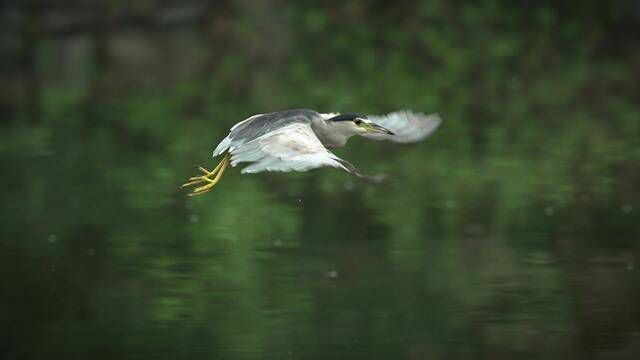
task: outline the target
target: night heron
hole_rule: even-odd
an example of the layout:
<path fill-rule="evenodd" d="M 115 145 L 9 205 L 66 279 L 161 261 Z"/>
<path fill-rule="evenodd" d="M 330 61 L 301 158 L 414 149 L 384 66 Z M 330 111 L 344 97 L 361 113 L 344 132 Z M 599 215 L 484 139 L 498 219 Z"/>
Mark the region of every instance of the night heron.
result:
<path fill-rule="evenodd" d="M 357 113 L 330 113 L 326 114 L 307 109 L 296 109 L 252 116 L 238 123 L 231 128 L 228 136 L 220 142 L 213 152 L 213 157 L 224 154 L 221 162 L 211 171 L 198 167 L 204 175 L 192 177 L 182 187 L 197 186 L 189 196 L 206 193 L 217 184 L 229 164 L 235 167 L 238 163 L 247 162 L 252 164 L 242 169 L 241 173 L 256 173 L 264 171 L 304 171 L 325 166 L 341 169 L 361 179 L 371 179 L 362 174 L 350 163 L 334 155 L 328 148 L 343 147 L 351 136 L 357 135 L 376 140 L 387 140 L 398 143 L 410 143 L 422 140 L 434 132 L 441 122 L 440 116 L 436 113 L 427 115 L 410 111 L 399 111 L 383 115 L 365 115 Z"/>

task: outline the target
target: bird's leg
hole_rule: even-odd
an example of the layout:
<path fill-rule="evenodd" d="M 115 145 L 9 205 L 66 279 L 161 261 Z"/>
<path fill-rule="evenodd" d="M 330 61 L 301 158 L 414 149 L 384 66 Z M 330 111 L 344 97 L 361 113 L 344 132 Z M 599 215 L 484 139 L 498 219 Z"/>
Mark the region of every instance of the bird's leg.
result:
<path fill-rule="evenodd" d="M 195 188 L 192 193 L 188 194 L 191 196 L 202 194 L 207 192 L 211 190 L 219 181 L 222 175 L 226 169 L 230 161 L 230 155 L 231 154 L 227 153 L 219 164 L 211 172 L 201 167 L 197 168 L 205 174 L 200 176 L 191 177 L 188 182 L 182 185 L 181 188 L 193 185 L 204 183 L 209 183 L 205 185 Z"/>
<path fill-rule="evenodd" d="M 223 161 L 218 164 L 214 170 L 210 171 L 209 171 L 204 168 L 200 166 L 197 167 L 200 171 L 204 173 L 205 175 L 191 177 L 188 182 L 182 185 L 181 188 L 205 182 L 209 182 L 212 181 L 210 177 L 214 177 L 221 167 L 224 161 Z"/>
<path fill-rule="evenodd" d="M 188 196 L 193 196 L 202 194 L 207 192 L 211 190 L 219 181 L 227 167 L 229 163 L 228 157 L 224 157 L 226 158 L 221 161 L 222 166 L 221 166 L 213 179 L 207 178 L 208 184 L 197 188 Z"/>
<path fill-rule="evenodd" d="M 342 159 L 339 159 L 340 164 L 343 166 L 342 169 L 361 180 L 368 183 L 373 184 L 380 184 L 386 179 L 386 175 L 378 175 L 370 176 L 362 174 L 354 165 L 347 161 Z"/>

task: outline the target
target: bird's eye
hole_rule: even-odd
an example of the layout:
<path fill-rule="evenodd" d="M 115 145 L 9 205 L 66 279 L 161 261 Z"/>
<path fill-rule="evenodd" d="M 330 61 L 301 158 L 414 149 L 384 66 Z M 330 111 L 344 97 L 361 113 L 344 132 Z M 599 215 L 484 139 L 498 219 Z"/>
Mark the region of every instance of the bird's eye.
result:
<path fill-rule="evenodd" d="M 362 120 L 360 119 L 355 119 L 354 122 L 356 125 L 360 125 L 362 124 Z"/>

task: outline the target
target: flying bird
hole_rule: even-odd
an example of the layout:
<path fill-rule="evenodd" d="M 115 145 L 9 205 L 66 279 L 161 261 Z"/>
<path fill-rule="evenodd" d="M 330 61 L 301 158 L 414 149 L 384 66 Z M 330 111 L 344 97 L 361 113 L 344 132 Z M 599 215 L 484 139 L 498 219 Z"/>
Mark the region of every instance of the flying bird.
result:
<path fill-rule="evenodd" d="M 196 186 L 189 196 L 199 195 L 210 191 L 218 182 L 229 165 L 234 167 L 240 163 L 246 162 L 251 164 L 242 169 L 241 173 L 256 173 L 264 171 L 303 171 L 326 166 L 337 168 L 357 177 L 366 180 L 370 178 L 360 173 L 351 163 L 336 156 L 329 149 L 344 146 L 351 136 L 358 135 L 375 140 L 386 140 L 398 143 L 411 143 L 423 140 L 434 132 L 441 123 L 441 118 L 437 113 L 425 114 L 404 110 L 390 113 L 386 115 L 366 115 L 358 113 L 320 113 L 307 109 L 295 109 L 252 116 L 234 125 L 227 136 L 218 145 L 213 152 L 213 158 L 223 154 L 222 161 L 211 171 L 198 166 L 203 175 L 192 177 L 182 187 Z"/>

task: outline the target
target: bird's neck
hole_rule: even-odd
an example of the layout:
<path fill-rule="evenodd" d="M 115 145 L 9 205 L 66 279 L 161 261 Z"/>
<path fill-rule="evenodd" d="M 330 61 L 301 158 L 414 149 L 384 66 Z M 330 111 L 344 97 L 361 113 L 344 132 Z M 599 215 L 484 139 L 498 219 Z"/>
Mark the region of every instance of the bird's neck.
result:
<path fill-rule="evenodd" d="M 312 128 L 318 138 L 325 147 L 332 148 L 341 147 L 345 145 L 350 137 L 356 134 L 352 129 L 349 122 L 328 122 L 322 119 L 317 119 L 311 123 Z"/>

